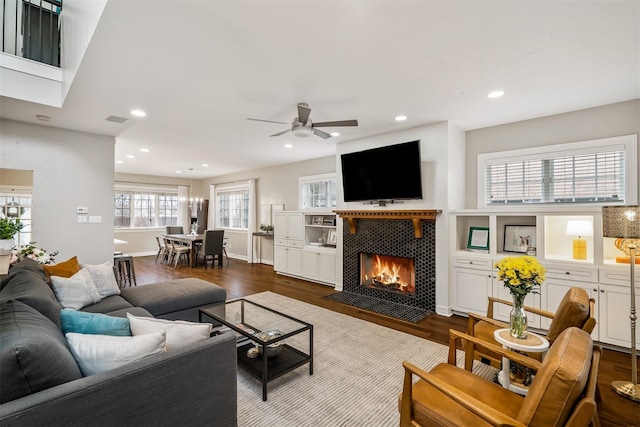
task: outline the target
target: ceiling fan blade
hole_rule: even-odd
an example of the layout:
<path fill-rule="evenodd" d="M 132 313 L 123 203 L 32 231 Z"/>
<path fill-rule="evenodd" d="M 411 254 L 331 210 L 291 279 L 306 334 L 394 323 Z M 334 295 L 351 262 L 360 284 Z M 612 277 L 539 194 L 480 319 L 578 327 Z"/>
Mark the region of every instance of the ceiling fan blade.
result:
<path fill-rule="evenodd" d="M 356 120 L 344 120 L 342 121 L 320 122 L 311 124 L 314 127 L 329 127 L 350 126 L 358 126 L 358 121 Z"/>
<path fill-rule="evenodd" d="M 330 134 L 318 129 L 313 128 L 313 133 L 317 136 L 322 137 L 320 138 L 327 139 L 331 137 L 331 135 Z"/>
<path fill-rule="evenodd" d="M 256 121 L 263 122 L 273 123 L 282 124 L 290 124 L 292 123 L 276 121 L 260 119 L 248 118 L 246 120 Z"/>
<path fill-rule="evenodd" d="M 288 129 L 284 131 L 280 132 L 270 135 L 271 137 L 280 136 L 285 134 L 291 132 L 291 128 Z"/>
<path fill-rule="evenodd" d="M 298 110 L 298 121 L 303 124 L 306 124 L 309 118 L 310 113 L 311 109 L 303 105 L 298 104 L 297 108 Z"/>

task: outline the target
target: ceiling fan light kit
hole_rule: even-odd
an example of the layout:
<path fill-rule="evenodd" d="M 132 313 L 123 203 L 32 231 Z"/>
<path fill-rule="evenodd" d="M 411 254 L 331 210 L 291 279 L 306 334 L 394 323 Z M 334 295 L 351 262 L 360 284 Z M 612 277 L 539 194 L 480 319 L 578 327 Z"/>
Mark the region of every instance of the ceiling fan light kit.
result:
<path fill-rule="evenodd" d="M 306 103 L 300 103 L 297 105 L 298 117 L 294 118 L 291 124 L 291 128 L 271 135 L 271 137 L 283 135 L 290 132 L 297 137 L 307 137 L 313 134 L 322 138 L 325 139 L 331 138 L 332 135 L 317 128 L 322 127 L 358 126 L 357 120 L 349 120 L 313 123 L 309 117 L 311 110 Z M 249 118 L 247 120 L 266 122 L 271 123 L 286 124 L 288 123 L 269 120 Z"/>

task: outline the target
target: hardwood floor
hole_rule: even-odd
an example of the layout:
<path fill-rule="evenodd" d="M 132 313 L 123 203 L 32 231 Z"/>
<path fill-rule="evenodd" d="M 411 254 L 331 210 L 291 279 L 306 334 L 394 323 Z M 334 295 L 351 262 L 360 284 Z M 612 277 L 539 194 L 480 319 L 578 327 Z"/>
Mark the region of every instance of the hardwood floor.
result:
<path fill-rule="evenodd" d="M 142 285 L 177 278 L 195 277 L 215 283 L 227 289 L 227 298 L 232 299 L 266 291 L 273 292 L 334 311 L 362 319 L 446 345 L 449 338 L 448 332 L 451 328 L 464 331 L 466 327 L 466 318 L 459 316 L 446 317 L 433 314 L 417 324 L 410 323 L 327 300 L 322 297 L 335 292 L 333 288 L 285 276 L 275 274 L 271 266 L 260 264 L 249 264 L 243 261 L 231 259 L 230 263 L 225 262 L 223 267 L 193 268 L 183 266 L 176 269 L 155 263 L 153 256 L 134 258 L 137 284 Z M 602 426 L 633 426 L 640 427 L 640 404 L 619 396 L 613 392 L 610 385 L 613 380 L 631 380 L 631 362 L 629 354 L 604 349 L 598 381 L 602 399 L 597 403 Z"/>

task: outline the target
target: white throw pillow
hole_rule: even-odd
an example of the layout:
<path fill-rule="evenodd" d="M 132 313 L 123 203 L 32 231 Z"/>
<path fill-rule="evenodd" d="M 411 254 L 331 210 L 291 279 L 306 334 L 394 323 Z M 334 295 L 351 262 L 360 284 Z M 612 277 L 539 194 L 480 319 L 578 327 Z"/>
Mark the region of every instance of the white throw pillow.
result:
<path fill-rule="evenodd" d="M 106 261 L 105 263 L 97 265 L 85 265 L 83 266 L 90 274 L 101 298 L 105 298 L 109 296 L 120 294 L 120 290 L 116 281 L 112 264 Z"/>
<path fill-rule="evenodd" d="M 57 276 L 51 276 L 52 286 L 55 294 L 62 307 L 77 310 L 91 304 L 99 302 L 101 298 L 94 284 L 90 274 L 86 269 L 82 269 L 69 278 L 65 278 Z"/>
<path fill-rule="evenodd" d="M 159 332 L 155 333 L 131 337 L 121 336 L 94 335 L 74 333 L 67 333 L 66 337 L 73 355 L 77 362 L 84 376 L 92 375 L 98 373 L 107 371 L 143 359 L 154 354 L 165 352 L 165 332 Z"/>
<path fill-rule="evenodd" d="M 212 325 L 208 323 L 197 323 L 178 320 L 174 321 L 145 317 L 139 317 L 127 313 L 131 331 L 134 336 L 155 332 L 162 331 L 166 332 L 166 348 L 168 352 L 188 344 L 209 338 L 212 329 Z"/>

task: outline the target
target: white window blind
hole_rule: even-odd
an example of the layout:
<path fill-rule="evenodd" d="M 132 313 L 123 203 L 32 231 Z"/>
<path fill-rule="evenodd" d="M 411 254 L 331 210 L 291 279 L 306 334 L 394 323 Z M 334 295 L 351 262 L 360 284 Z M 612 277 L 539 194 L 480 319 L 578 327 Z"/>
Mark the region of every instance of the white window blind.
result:
<path fill-rule="evenodd" d="M 482 200 L 486 206 L 503 204 L 574 203 L 634 202 L 628 200 L 628 194 L 632 194 L 635 189 L 634 181 L 637 176 L 635 169 L 629 171 L 629 164 L 635 162 L 637 140 L 634 136 L 613 138 L 605 140 L 589 141 L 548 147 L 546 153 L 543 146 L 535 152 L 531 150 L 520 150 L 479 156 L 479 168 L 483 167 L 484 175 L 481 179 Z M 625 139 L 625 143 L 607 144 L 602 141 L 616 140 Z"/>
<path fill-rule="evenodd" d="M 335 174 L 328 174 L 315 176 L 301 177 L 299 181 L 300 203 L 300 209 L 327 209 L 336 207 L 336 181 Z"/>

